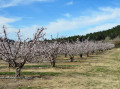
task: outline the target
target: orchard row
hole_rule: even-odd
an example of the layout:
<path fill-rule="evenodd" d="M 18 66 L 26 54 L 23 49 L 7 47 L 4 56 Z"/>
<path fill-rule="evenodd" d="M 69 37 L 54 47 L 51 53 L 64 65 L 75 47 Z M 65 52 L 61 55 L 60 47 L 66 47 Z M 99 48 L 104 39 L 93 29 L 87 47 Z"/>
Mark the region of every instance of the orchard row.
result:
<path fill-rule="evenodd" d="M 67 54 L 70 58 L 70 61 L 73 62 L 74 60 L 74 56 L 77 55 L 79 55 L 81 59 L 82 57 L 82 55 L 85 54 L 88 56 L 89 56 L 89 54 L 98 52 L 110 49 L 114 47 L 114 44 L 109 43 L 105 43 L 101 41 L 98 42 L 94 41 L 90 41 L 86 40 L 81 42 L 78 40 L 75 42 L 68 42 L 62 41 L 60 42 L 56 41 L 50 42 L 44 41 L 44 34 L 45 36 L 44 30 L 45 30 L 44 28 L 38 29 L 33 38 L 31 42 L 30 40 L 32 39 L 21 40 L 20 31 L 18 31 L 17 36 L 18 40 L 14 42 L 11 42 L 8 37 L 6 31 L 6 30 L 3 26 L 3 33 L 4 35 L 0 37 L 3 38 L 1 42 L 0 43 L 0 59 L 6 62 L 8 62 L 9 66 L 15 68 L 15 77 L 20 77 L 20 74 L 21 70 L 25 64 L 26 63 L 31 62 L 29 63 L 36 62 L 44 62 L 46 61 L 51 63 L 52 67 L 55 67 L 56 60 L 58 56 L 59 55 L 63 55 L 67 56 Z"/>

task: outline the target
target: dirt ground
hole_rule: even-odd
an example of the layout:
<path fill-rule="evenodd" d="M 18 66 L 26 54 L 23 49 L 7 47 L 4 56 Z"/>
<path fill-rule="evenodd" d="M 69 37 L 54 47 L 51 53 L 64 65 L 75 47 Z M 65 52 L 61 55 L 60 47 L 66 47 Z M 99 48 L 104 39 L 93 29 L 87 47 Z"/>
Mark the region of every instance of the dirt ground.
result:
<path fill-rule="evenodd" d="M 68 66 L 65 67 L 47 68 L 23 68 L 22 72 L 53 72 L 62 73 L 60 74 L 55 76 L 45 75 L 47 76 L 36 77 L 29 79 L 0 79 L 0 88 L 3 89 L 120 89 L 120 48 L 114 48 L 114 49 L 106 51 L 101 54 L 97 55 L 90 55 L 90 57 L 86 58 L 85 56 L 83 59 L 79 59 L 77 56 L 75 62 L 71 63 L 67 58 L 59 57 L 59 59 L 56 64 L 59 65 L 68 65 Z M 0 68 L 0 72 L 8 72 L 8 68 Z M 0 66 L 7 66 L 7 64 L 1 61 L 0 62 Z M 39 65 L 37 64 L 26 64 L 29 65 Z M 14 70 L 12 69 L 10 70 L 14 72 Z M 4 76 L 5 75 L 0 75 L 0 76 Z M 70 65 L 72 65 L 74 66 L 69 66 Z M 7 76 L 9 76 L 8 74 Z M 27 76 L 29 76 L 28 74 Z M 35 76 L 34 74 L 33 76 Z M 64 62 L 61 62 L 62 61 Z"/>

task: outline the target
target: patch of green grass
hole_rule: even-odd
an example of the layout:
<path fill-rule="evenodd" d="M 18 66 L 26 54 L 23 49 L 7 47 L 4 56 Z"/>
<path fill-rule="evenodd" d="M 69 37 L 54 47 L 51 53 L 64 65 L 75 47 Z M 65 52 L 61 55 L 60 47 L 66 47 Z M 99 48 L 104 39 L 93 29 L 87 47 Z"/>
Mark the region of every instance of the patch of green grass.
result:
<path fill-rule="evenodd" d="M 48 68 L 52 66 L 50 65 L 26 65 L 22 68 L 32 68 L 43 67 L 47 67 Z"/>
<path fill-rule="evenodd" d="M 117 57 L 120 53 L 118 52 L 114 52 L 116 53 L 112 54 L 112 56 Z"/>
<path fill-rule="evenodd" d="M 89 72 L 104 72 L 105 73 L 111 71 L 105 66 L 96 66 L 92 68 Z"/>
<path fill-rule="evenodd" d="M 120 70 L 119 69 L 113 70 L 108 69 L 108 67 L 103 66 L 105 67 L 101 66 L 96 66 L 92 68 L 89 72 L 97 74 L 97 73 L 101 73 L 101 72 L 105 74 L 106 75 L 120 75 Z"/>
<path fill-rule="evenodd" d="M 16 73 L 12 72 L 0 72 L 0 75 L 14 75 Z"/>
<path fill-rule="evenodd" d="M 50 65 L 27 65 L 22 68 L 36 68 L 43 67 L 44 68 L 45 67 L 50 68 L 52 66 Z M 56 65 L 56 67 L 73 67 L 78 66 L 80 65 Z"/>
<path fill-rule="evenodd" d="M 91 76 L 95 76 L 97 75 L 89 72 L 82 73 L 76 72 L 72 72 L 74 73 L 70 73 L 69 76 L 76 75 L 87 76 L 87 77 Z"/>
<path fill-rule="evenodd" d="M 48 68 L 52 66 L 50 65 L 26 65 L 22 68 L 40 68 L 38 67 L 44 68 Z M 0 68 L 8 68 L 8 66 L 0 66 Z"/>
<path fill-rule="evenodd" d="M 62 73 L 54 72 L 21 72 L 21 75 L 49 75 L 53 76 L 61 74 Z M 14 72 L 0 72 L 0 75 L 14 75 L 16 73 Z"/>
<path fill-rule="evenodd" d="M 84 72 L 86 73 L 79 73 L 79 75 L 90 76 L 95 76 L 97 75 L 89 72 Z"/>
<path fill-rule="evenodd" d="M 27 65 L 22 68 L 40 68 L 38 67 L 46 68 L 50 68 L 52 66 L 50 65 Z M 56 65 L 55 67 L 65 68 L 78 66 L 80 65 Z"/>
<path fill-rule="evenodd" d="M 20 87 L 16 89 L 47 89 L 45 88 L 50 89 L 51 89 L 53 88 L 45 87 Z"/>
<path fill-rule="evenodd" d="M 117 57 L 113 58 L 112 59 L 116 61 L 120 61 L 120 59 Z"/>
<path fill-rule="evenodd" d="M 22 68 L 49 68 L 53 66 L 50 65 L 26 65 Z M 78 65 L 56 65 L 56 68 L 60 67 L 61 68 L 66 68 L 80 66 Z M 0 66 L 0 68 L 8 68 L 8 66 Z"/>
<path fill-rule="evenodd" d="M 8 68 L 8 66 L 0 66 L 0 68 Z"/>
<path fill-rule="evenodd" d="M 120 70 L 119 69 L 115 70 L 111 70 L 107 68 L 109 67 L 105 66 L 96 66 L 94 67 L 90 70 L 86 72 L 82 73 L 77 72 L 69 73 L 69 76 L 76 75 L 87 76 L 88 77 L 101 76 L 101 72 L 102 74 L 102 76 L 109 75 L 120 75 Z"/>
<path fill-rule="evenodd" d="M 54 72 L 23 72 L 20 74 L 29 75 L 50 75 L 54 76 L 62 73 Z"/>
<path fill-rule="evenodd" d="M 75 67 L 80 65 L 56 65 L 56 67 Z"/>

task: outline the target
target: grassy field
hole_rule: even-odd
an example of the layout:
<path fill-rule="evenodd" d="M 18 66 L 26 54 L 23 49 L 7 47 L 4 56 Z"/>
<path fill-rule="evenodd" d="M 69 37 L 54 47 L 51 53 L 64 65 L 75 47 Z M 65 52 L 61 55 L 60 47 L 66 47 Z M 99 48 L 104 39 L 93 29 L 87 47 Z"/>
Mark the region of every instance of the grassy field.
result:
<path fill-rule="evenodd" d="M 73 63 L 69 62 L 69 58 L 65 58 L 60 56 L 56 64 L 57 64 L 56 68 L 51 68 L 49 63 L 35 64 L 26 64 L 22 71 L 22 77 L 27 77 L 29 78 L 18 79 L 14 79 L 10 78 L 2 79 L 2 77 L 5 77 L 14 76 L 14 69 L 11 69 L 9 74 L 9 70 L 7 66 L 8 64 L 2 61 L 0 61 L 0 78 L 1 76 L 0 83 L 0 89 L 120 89 L 120 48 L 114 48 L 116 49 L 109 50 L 101 54 L 97 55 L 92 55 L 89 57 L 88 58 L 84 57 L 83 59 L 79 59 L 79 57 L 76 57 Z"/>

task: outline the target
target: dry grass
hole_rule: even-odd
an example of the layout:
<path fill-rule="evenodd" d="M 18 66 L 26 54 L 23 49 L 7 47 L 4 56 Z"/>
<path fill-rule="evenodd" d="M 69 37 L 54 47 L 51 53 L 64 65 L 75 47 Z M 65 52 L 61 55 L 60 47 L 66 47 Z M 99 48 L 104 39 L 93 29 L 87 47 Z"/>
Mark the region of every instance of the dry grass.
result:
<path fill-rule="evenodd" d="M 74 57 L 77 59 L 73 63 L 69 62 L 69 58 L 65 58 L 61 56 L 59 58 L 57 62 L 57 65 L 59 65 L 55 68 L 47 67 L 43 68 L 39 67 L 29 68 L 23 68 L 22 72 L 46 72 L 61 73 L 61 74 L 56 76 L 52 76 L 48 75 L 39 77 L 35 77 L 31 79 L 0 79 L 0 88 L 3 89 L 120 89 L 120 48 L 114 48 L 116 49 L 109 50 L 101 54 L 97 55 L 92 55 L 89 57 L 88 58 L 84 57 L 85 58 L 80 60 L 78 56 Z M 8 68 L 0 68 L 0 72 L 8 72 Z M 41 64 L 28 64 L 25 66 L 34 65 L 50 65 L 47 63 Z M 7 66 L 7 64 L 1 61 L 0 60 L 1 65 L 0 66 Z M 11 69 L 11 72 L 14 72 L 14 69 Z M 30 76 L 32 75 L 28 75 L 26 76 Z M 3 76 L 2 74 L 1 76 Z M 34 76 L 33 74 L 32 76 Z M 65 66 L 66 65 L 68 66 Z M 70 66 L 71 65 L 73 66 Z"/>

